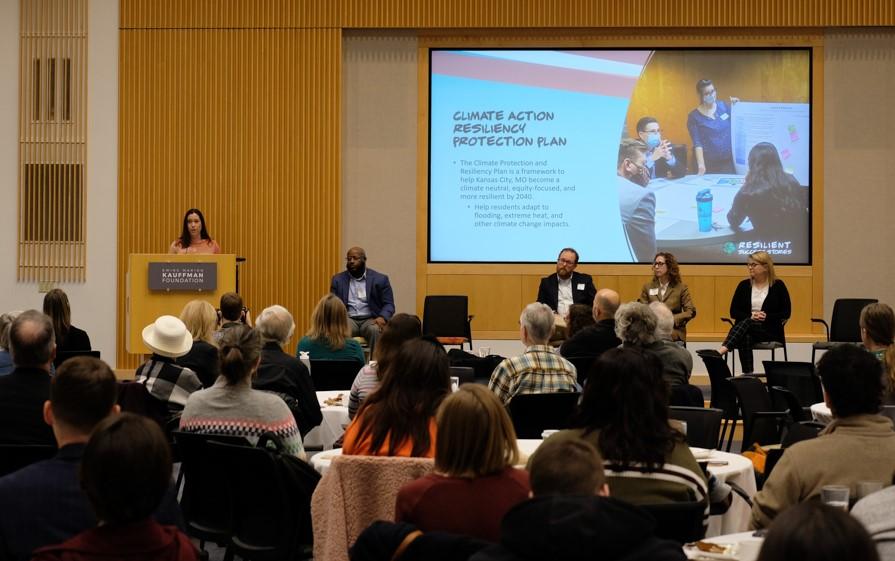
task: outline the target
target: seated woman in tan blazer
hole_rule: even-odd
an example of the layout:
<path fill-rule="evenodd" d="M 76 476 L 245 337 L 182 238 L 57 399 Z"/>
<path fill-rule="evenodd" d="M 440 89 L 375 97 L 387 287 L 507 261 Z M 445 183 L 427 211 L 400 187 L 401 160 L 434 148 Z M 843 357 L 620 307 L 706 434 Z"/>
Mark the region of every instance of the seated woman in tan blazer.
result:
<path fill-rule="evenodd" d="M 678 264 L 673 254 L 666 252 L 660 252 L 655 255 L 653 266 L 654 277 L 644 285 L 638 301 L 645 304 L 657 301 L 664 303 L 672 312 L 674 316 L 674 329 L 672 335 L 674 341 L 686 341 L 686 323 L 696 315 L 696 310 L 686 284 L 682 283 Z"/>

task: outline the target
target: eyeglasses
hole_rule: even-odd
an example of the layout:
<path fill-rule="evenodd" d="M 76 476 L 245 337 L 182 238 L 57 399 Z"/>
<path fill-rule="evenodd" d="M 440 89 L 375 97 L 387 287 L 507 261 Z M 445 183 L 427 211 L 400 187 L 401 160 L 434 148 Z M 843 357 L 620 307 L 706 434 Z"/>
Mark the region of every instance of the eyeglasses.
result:
<path fill-rule="evenodd" d="M 575 261 L 571 261 L 566 259 L 561 258 L 557 260 L 557 264 L 564 265 L 575 265 L 576 263 Z"/>
<path fill-rule="evenodd" d="M 763 263 L 755 262 L 749 262 L 748 264 L 747 262 L 747 267 L 751 269 L 759 266 L 764 266 L 764 264 Z"/>
<path fill-rule="evenodd" d="M 666 266 L 666 263 L 664 262 L 654 262 L 653 266 L 656 267 L 661 267 Z"/>
<path fill-rule="evenodd" d="M 641 131 L 648 134 L 653 133 L 659 133 L 661 134 L 663 132 L 662 129 L 657 129 L 653 130 L 647 130 Z"/>

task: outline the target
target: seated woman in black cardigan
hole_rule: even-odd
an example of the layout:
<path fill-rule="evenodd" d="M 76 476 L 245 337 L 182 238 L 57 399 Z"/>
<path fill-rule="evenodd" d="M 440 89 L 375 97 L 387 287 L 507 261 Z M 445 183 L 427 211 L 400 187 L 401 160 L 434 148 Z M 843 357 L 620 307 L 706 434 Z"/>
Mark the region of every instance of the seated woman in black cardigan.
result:
<path fill-rule="evenodd" d="M 775 341 L 784 342 L 784 334 L 783 323 L 791 316 L 791 303 L 788 291 L 783 281 L 776 278 L 773 261 L 768 253 L 761 250 L 750 255 L 747 262 L 750 277 L 740 282 L 735 291 L 730 306 L 730 314 L 736 323 L 730 330 L 724 342 L 718 351 L 722 356 L 732 349 L 739 349 L 743 373 L 753 373 L 752 342 Z"/>

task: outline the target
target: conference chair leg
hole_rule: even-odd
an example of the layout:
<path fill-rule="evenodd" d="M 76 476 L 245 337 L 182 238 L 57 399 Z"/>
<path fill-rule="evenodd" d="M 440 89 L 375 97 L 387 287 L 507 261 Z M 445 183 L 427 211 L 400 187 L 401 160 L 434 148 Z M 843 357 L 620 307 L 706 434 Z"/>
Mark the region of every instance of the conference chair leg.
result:
<path fill-rule="evenodd" d="M 812 364 L 816 364 L 815 359 L 815 355 L 816 351 L 813 347 L 812 350 L 811 362 Z"/>
<path fill-rule="evenodd" d="M 720 439 L 717 445 L 717 449 L 723 449 L 724 444 L 724 440 L 727 432 L 728 426 L 730 421 L 728 419 L 724 419 L 722 423 Z"/>
<path fill-rule="evenodd" d="M 788 356 L 786 343 L 785 342 L 783 348 L 784 356 L 784 360 L 788 362 Z"/>

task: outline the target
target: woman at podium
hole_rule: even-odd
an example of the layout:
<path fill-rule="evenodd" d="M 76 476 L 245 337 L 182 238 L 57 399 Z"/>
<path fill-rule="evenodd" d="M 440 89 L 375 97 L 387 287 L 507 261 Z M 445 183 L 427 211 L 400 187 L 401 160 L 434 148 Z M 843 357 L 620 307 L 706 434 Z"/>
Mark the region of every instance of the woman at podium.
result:
<path fill-rule="evenodd" d="M 208 233 L 204 216 L 200 210 L 193 208 L 187 211 L 183 219 L 182 232 L 179 238 L 172 242 L 169 248 L 169 253 L 180 254 L 220 254 L 221 250 L 217 242 L 212 239 Z"/>

